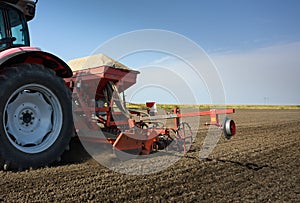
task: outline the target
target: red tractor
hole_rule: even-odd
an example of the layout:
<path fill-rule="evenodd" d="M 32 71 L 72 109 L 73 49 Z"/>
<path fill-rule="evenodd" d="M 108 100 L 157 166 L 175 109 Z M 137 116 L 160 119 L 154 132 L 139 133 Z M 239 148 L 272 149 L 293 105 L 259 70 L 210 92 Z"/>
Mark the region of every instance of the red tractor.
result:
<path fill-rule="evenodd" d="M 128 151 L 143 155 L 147 155 L 160 149 L 165 149 L 174 140 L 185 152 L 186 140 L 191 138 L 191 133 L 186 134 L 184 129 L 189 127 L 188 123 L 181 122 L 181 117 L 210 116 L 210 122 L 206 125 L 213 125 L 223 130 L 225 137 L 229 139 L 235 134 L 235 125 L 232 120 L 226 119 L 220 123 L 218 115 L 234 113 L 233 109 L 183 113 L 176 107 L 173 112 L 166 115 L 157 115 L 153 112 L 145 112 L 129 110 L 119 93 L 124 91 L 136 82 L 136 78 L 139 72 L 128 69 L 121 64 L 105 56 L 93 56 L 83 59 L 77 59 L 76 64 L 80 66 L 74 73 L 66 63 L 57 57 L 34 47 L 30 47 L 29 35 L 27 22 L 34 18 L 37 1 L 29 0 L 0 0 L 0 146 L 0 166 L 6 169 L 22 169 L 42 167 L 59 160 L 64 151 L 69 148 L 69 143 L 74 132 L 81 132 L 85 130 L 96 132 L 100 131 L 105 135 L 96 139 L 92 136 L 88 135 L 82 139 L 91 142 L 103 142 L 111 144 L 116 154 L 120 151 Z M 155 125 L 158 120 L 174 119 L 174 127 Z M 92 60 L 99 61 L 97 57 L 105 57 L 100 60 L 110 62 L 106 64 L 98 64 Z M 84 60 L 89 60 L 89 66 L 83 68 Z M 73 114 L 76 121 L 76 131 L 74 131 Z"/>
<path fill-rule="evenodd" d="M 25 169 L 31 167 L 39 167 L 44 166 L 54 161 L 61 156 L 65 149 L 68 145 L 73 133 L 72 105 L 71 92 L 65 85 L 63 78 L 72 77 L 72 71 L 66 63 L 57 57 L 51 54 L 34 47 L 30 47 L 30 43 L 27 22 L 34 18 L 36 5 L 37 1 L 27 0 L 0 0 L 0 97 L 0 162 L 4 169 Z"/>

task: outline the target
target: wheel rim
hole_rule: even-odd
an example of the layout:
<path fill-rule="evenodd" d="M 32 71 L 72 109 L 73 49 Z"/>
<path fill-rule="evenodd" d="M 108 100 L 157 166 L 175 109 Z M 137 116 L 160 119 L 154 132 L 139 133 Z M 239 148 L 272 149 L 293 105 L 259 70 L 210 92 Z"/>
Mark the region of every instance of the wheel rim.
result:
<path fill-rule="evenodd" d="M 41 152 L 47 150 L 55 142 L 59 135 L 63 120 L 62 108 L 58 99 L 54 93 L 43 85 L 35 84 L 28 85 L 25 85 L 14 92 L 8 100 L 5 106 L 5 115 L 3 118 L 4 125 L 7 138 L 14 147 L 23 152 L 32 154 Z"/>

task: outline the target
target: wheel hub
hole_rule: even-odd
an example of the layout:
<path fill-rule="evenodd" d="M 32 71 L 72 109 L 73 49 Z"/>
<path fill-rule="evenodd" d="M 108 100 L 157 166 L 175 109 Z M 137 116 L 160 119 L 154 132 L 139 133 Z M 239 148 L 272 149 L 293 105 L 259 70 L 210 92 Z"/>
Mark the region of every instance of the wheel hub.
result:
<path fill-rule="evenodd" d="M 23 111 L 22 113 L 22 117 L 20 117 L 20 120 L 23 120 L 22 124 L 25 124 L 26 126 L 31 125 L 33 124 L 32 120 L 34 120 L 34 117 L 32 116 L 33 114 L 33 112 L 30 112 L 29 114 L 29 110 L 26 110 L 25 114 Z"/>
<path fill-rule="evenodd" d="M 52 113 L 52 109 L 50 105 L 46 101 L 41 93 L 37 92 L 21 91 L 17 96 L 7 107 L 7 124 L 6 128 L 8 132 L 16 143 L 21 146 L 38 145 L 42 142 L 44 138 L 48 135 L 52 128 L 52 123 L 51 119 Z"/>

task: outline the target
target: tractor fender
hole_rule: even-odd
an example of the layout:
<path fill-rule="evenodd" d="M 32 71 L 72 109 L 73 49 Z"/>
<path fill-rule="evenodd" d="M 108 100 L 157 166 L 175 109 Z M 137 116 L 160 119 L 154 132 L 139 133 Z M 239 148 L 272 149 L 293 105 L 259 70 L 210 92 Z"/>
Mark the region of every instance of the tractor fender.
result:
<path fill-rule="evenodd" d="M 5 67 L 12 66 L 10 65 L 22 63 L 35 64 L 40 64 L 46 67 L 55 71 L 57 76 L 64 78 L 67 78 L 72 77 L 73 74 L 71 68 L 62 60 L 56 56 L 50 53 L 42 51 L 38 48 L 34 47 L 18 47 L 14 48 L 11 48 L 1 52 L 0 55 L 0 70 Z"/>

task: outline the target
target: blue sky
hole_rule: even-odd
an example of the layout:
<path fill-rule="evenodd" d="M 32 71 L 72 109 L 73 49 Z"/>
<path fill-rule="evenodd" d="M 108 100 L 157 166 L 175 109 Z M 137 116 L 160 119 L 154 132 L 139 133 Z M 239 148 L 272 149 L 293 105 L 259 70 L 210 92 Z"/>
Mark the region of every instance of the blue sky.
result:
<path fill-rule="evenodd" d="M 101 1 L 97 0 L 77 1 L 40 0 L 37 7 L 36 18 L 29 23 L 31 34 L 32 46 L 36 46 L 57 55 L 66 61 L 75 58 L 90 55 L 99 46 L 110 39 L 125 33 L 143 29 L 162 29 L 183 35 L 194 42 L 206 52 L 216 66 L 223 84 L 226 96 L 226 102 L 232 104 L 300 104 L 300 50 L 300 28 L 299 24 L 300 14 L 300 1 L 294 0 L 247 0 L 217 0 L 191 0 L 187 1 L 179 0 L 150 1 L 136 0 L 120 1 L 122 0 Z M 156 54 L 145 53 L 134 57 L 128 58 L 122 62 L 134 69 L 141 69 L 147 64 L 153 65 L 153 61 L 157 61 L 167 56 Z M 205 87 L 203 91 L 193 92 L 203 99 L 196 98 L 196 103 L 211 103 L 209 94 Z M 166 103 L 174 101 L 157 95 L 158 102 Z M 155 95 L 156 88 L 147 90 L 149 95 Z M 141 102 L 143 95 L 137 96 L 136 102 Z M 199 81 L 199 87 L 204 87 L 203 81 Z M 164 67 L 171 63 L 164 62 Z M 184 80 L 189 80 L 188 76 L 185 76 Z M 195 90 L 194 84 L 189 85 Z M 177 89 L 180 95 L 181 90 Z"/>

